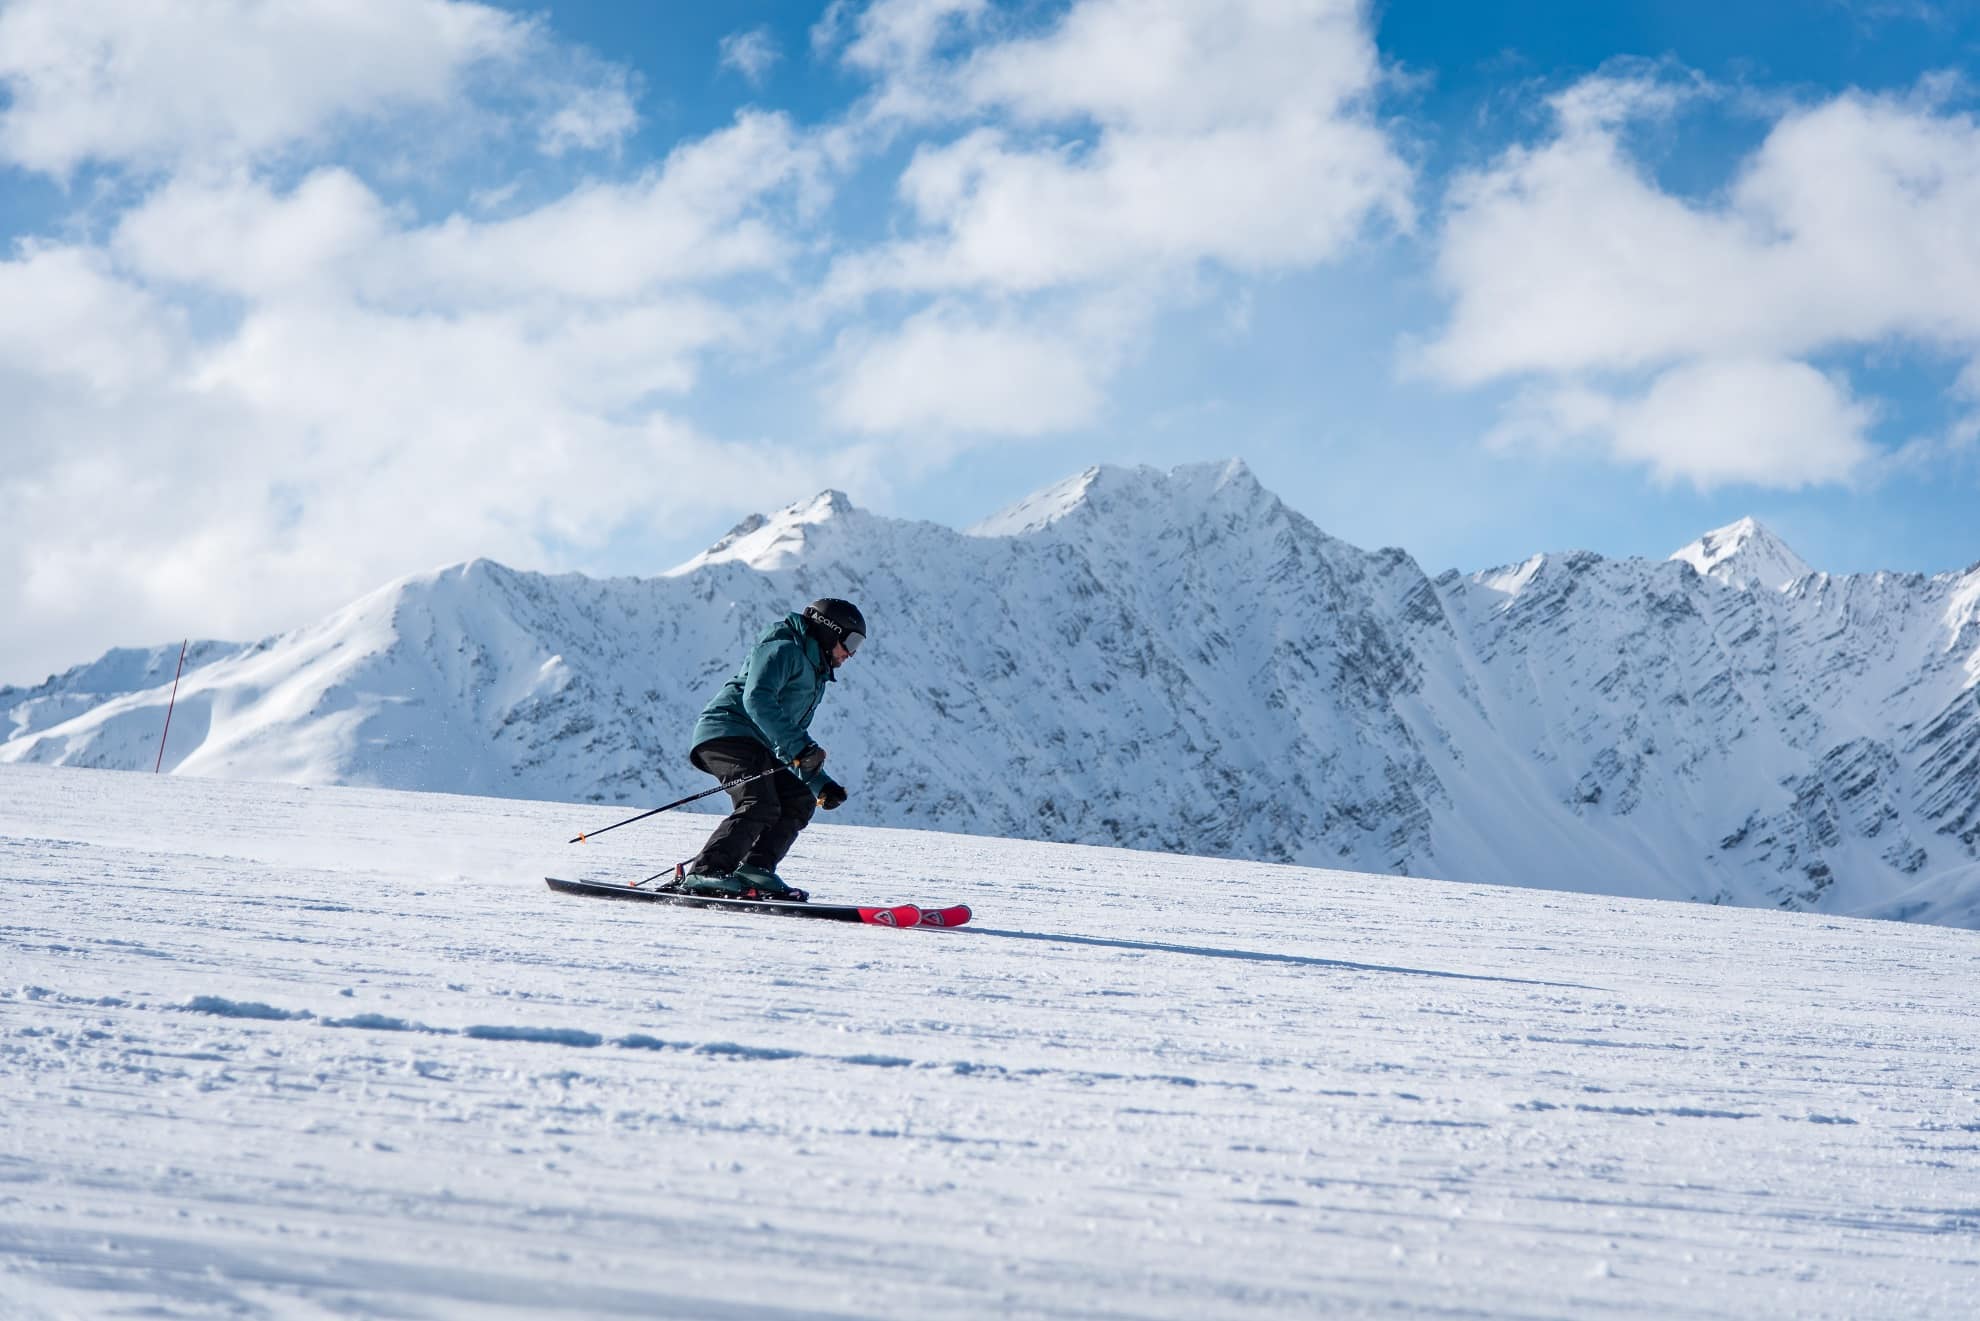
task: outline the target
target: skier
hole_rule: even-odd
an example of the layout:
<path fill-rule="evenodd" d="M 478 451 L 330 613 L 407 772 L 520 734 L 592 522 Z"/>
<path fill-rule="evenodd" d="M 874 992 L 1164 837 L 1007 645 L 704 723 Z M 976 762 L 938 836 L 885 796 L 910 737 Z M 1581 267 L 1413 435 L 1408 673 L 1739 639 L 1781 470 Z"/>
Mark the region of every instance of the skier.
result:
<path fill-rule="evenodd" d="M 821 771 L 827 752 L 808 737 L 808 727 L 829 681 L 865 641 L 866 627 L 861 610 L 846 600 L 825 597 L 771 625 L 759 638 L 741 667 L 706 706 L 692 732 L 691 763 L 725 783 L 734 806 L 697 854 L 666 888 L 699 895 L 805 901 L 809 895 L 784 883 L 775 870 L 818 807 L 831 811 L 847 801 L 847 790 Z M 782 770 L 741 784 L 776 767 Z"/>

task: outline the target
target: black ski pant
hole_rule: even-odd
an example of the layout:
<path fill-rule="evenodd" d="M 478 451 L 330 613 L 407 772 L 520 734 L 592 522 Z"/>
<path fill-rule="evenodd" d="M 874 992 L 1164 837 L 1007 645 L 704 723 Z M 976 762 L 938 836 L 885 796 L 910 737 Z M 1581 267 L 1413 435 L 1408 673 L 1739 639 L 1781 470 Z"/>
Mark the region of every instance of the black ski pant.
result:
<path fill-rule="evenodd" d="M 735 781 L 780 765 L 769 748 L 749 737 L 724 737 L 700 743 L 689 756 L 695 766 L 730 785 L 728 792 L 734 806 L 730 814 L 721 822 L 687 869 L 695 874 L 725 875 L 744 863 L 774 871 L 812 817 L 816 804 L 813 794 L 791 769 L 737 786 Z"/>

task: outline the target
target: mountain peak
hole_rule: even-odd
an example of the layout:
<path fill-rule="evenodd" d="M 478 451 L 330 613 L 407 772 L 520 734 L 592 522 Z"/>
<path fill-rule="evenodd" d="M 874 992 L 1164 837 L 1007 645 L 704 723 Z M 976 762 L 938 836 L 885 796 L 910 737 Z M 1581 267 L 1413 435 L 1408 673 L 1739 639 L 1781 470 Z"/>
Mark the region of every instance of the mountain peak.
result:
<path fill-rule="evenodd" d="M 676 577 L 713 563 L 735 561 L 762 572 L 787 567 L 802 551 L 810 529 L 859 512 L 848 496 L 838 490 L 828 489 L 807 500 L 797 501 L 770 515 L 751 514 L 700 554 L 661 576 Z"/>
<path fill-rule="evenodd" d="M 1709 532 L 1668 557 L 1673 560 L 1684 560 L 1700 573 L 1736 587 L 1780 590 L 1815 571 L 1764 524 L 1749 516 Z"/>
<path fill-rule="evenodd" d="M 1205 504 L 1211 497 L 1233 495 L 1247 503 L 1262 497 L 1270 498 L 1242 460 L 1234 459 L 1179 465 L 1166 471 L 1149 466 L 1125 467 L 1098 465 L 1032 494 L 969 529 L 969 535 L 988 537 L 1016 537 L 1038 532 L 1072 518 L 1186 499 L 1195 504 Z"/>

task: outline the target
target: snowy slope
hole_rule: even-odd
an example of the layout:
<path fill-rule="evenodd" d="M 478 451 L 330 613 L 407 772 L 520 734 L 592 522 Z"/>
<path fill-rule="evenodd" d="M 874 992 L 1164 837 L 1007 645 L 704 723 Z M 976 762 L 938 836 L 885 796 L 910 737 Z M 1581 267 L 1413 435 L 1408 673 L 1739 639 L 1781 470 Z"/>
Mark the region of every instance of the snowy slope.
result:
<path fill-rule="evenodd" d="M 147 649 L 115 648 L 91 663 L 78 665 L 31 688 L 0 686 L 0 743 L 36 733 L 82 715 L 118 696 L 170 686 L 182 663 L 181 644 Z M 185 641 L 183 664 L 195 670 L 224 654 L 239 650 L 236 644 L 210 640 Z"/>
<path fill-rule="evenodd" d="M 1717 531 L 1666 562 L 1548 553 L 1502 569 L 1430 578 L 1401 550 L 1363 551 L 1327 535 L 1230 462 L 1172 470 L 1093 468 L 965 532 L 868 514 L 835 491 L 744 523 L 695 560 L 649 580 L 548 577 L 478 561 L 393 583 L 322 623 L 246 647 L 208 651 L 183 684 L 164 762 L 182 774 L 648 804 L 706 785 L 682 746 L 695 714 L 766 621 L 820 594 L 859 600 L 874 638 L 824 704 L 815 730 L 855 795 L 840 820 L 1479 880 L 1973 925 L 1980 922 L 1980 575 L 1820 575 L 1751 519 Z M 150 768 L 169 688 L 148 671 L 124 690 L 0 692 L 0 761 Z"/>
<path fill-rule="evenodd" d="M 1970 989 L 1979 940 L 1972 932 L 913 832 L 818 827 L 792 871 L 835 895 L 966 898 L 979 925 L 952 932 L 904 932 L 614 904 L 552 895 L 545 871 L 621 876 L 688 849 L 708 819 L 666 816 L 576 849 L 562 845 L 599 807 L 10 766 L 0 781 L 0 1312 L 13 1319 L 74 1316 L 1291 1317 L 1943 1317 L 1963 1314 L 1980 1281 L 1980 1087 Z"/>

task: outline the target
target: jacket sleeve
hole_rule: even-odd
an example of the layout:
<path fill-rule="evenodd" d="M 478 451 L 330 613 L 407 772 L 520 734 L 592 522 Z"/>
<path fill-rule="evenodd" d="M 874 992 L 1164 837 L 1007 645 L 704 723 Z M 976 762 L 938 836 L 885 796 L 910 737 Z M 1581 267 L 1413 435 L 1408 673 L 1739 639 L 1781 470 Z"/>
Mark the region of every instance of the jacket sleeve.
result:
<path fill-rule="evenodd" d="M 788 764 L 811 743 L 808 735 L 797 727 L 785 703 L 784 692 L 806 666 L 800 646 L 787 640 L 777 639 L 760 644 L 750 655 L 742 688 L 742 704 L 747 717 L 765 737 L 778 761 Z"/>

